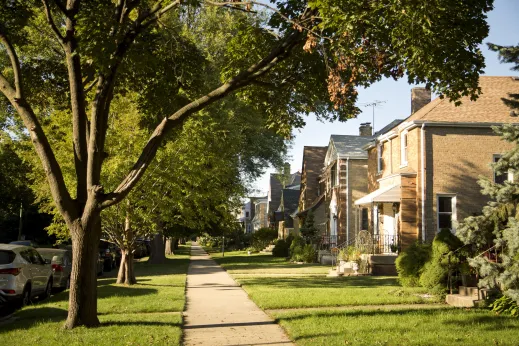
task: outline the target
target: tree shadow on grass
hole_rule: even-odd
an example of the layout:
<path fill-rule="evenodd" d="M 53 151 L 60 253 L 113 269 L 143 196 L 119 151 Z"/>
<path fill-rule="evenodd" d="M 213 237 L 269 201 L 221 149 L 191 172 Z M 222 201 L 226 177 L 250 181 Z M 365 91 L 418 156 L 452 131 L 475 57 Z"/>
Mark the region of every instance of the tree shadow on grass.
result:
<path fill-rule="evenodd" d="M 114 297 L 126 297 L 143 296 L 157 293 L 157 289 L 149 288 L 143 288 L 138 285 L 134 286 L 117 286 L 106 285 L 98 287 L 97 294 L 98 299 Z M 69 291 L 65 291 L 53 296 L 49 299 L 42 302 L 43 303 L 55 303 L 69 300 Z"/>
<path fill-rule="evenodd" d="M 363 276 L 357 277 L 340 277 L 336 278 L 318 277 L 266 277 L 242 278 L 238 279 L 242 284 L 252 286 L 268 286 L 272 288 L 343 288 L 347 287 L 364 288 L 374 288 L 384 286 L 399 286 L 396 278 Z"/>

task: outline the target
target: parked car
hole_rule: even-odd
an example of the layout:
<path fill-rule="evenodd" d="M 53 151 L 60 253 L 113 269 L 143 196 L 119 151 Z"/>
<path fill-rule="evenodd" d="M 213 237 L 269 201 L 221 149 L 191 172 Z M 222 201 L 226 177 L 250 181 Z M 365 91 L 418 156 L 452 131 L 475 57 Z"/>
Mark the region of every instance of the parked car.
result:
<path fill-rule="evenodd" d="M 134 254 L 134 258 L 140 258 L 144 257 L 149 256 L 149 253 L 145 243 L 141 241 L 137 241 L 136 244 L 136 248 Z"/>
<path fill-rule="evenodd" d="M 106 241 L 102 240 L 101 240 L 99 244 L 99 252 L 104 261 L 104 266 L 103 268 L 105 272 L 109 272 L 117 266 L 117 257 L 121 258 L 120 257 L 120 253 L 118 257 L 115 245 Z M 120 258 L 119 261 L 120 263 Z"/>
<path fill-rule="evenodd" d="M 102 275 L 104 272 L 104 257 L 102 257 L 98 250 L 98 254 L 96 268 L 97 275 Z M 72 245 L 66 245 L 64 248 L 72 253 Z M 72 260 L 72 255 L 71 257 L 71 262 Z"/>
<path fill-rule="evenodd" d="M 31 240 L 19 240 L 17 241 L 13 241 L 9 244 L 18 245 L 30 246 L 34 248 L 38 248 L 39 246 L 38 244 Z"/>
<path fill-rule="evenodd" d="M 50 262 L 53 273 L 53 287 L 56 289 L 68 289 L 70 286 L 70 276 L 72 269 L 72 251 L 65 249 L 39 248 L 37 250 L 44 259 L 45 260 Z"/>
<path fill-rule="evenodd" d="M 0 244 L 0 303 L 19 302 L 23 306 L 29 304 L 32 298 L 37 296 L 41 298 L 45 298 L 51 295 L 53 279 L 50 262 L 46 262 L 34 248 L 28 246 L 9 244 Z"/>

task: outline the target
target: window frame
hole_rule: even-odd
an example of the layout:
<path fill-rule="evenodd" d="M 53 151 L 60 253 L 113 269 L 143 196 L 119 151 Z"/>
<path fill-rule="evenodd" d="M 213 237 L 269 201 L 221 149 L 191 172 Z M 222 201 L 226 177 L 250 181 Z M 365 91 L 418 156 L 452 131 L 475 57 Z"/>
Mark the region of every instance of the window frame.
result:
<path fill-rule="evenodd" d="M 408 130 L 405 130 L 401 132 L 400 137 L 400 167 L 404 167 L 408 165 Z"/>
<path fill-rule="evenodd" d="M 381 142 L 377 144 L 376 155 L 377 153 L 377 172 L 378 174 L 382 173 L 383 169 L 383 154 L 384 146 L 382 142 Z"/>
<path fill-rule="evenodd" d="M 441 231 L 440 224 L 440 214 L 451 214 L 451 231 L 454 235 L 456 231 L 457 214 L 457 194 L 449 193 L 438 193 L 436 196 L 436 233 L 439 233 Z M 439 200 L 443 197 L 451 198 L 451 212 L 440 212 L 439 207 L 440 205 Z"/>
<path fill-rule="evenodd" d="M 331 188 L 333 188 L 338 185 L 337 176 L 338 178 L 338 162 L 336 161 L 332 166 L 330 170 L 330 182 Z M 335 172 L 335 177 L 334 174 L 334 170 Z"/>
<path fill-rule="evenodd" d="M 501 175 L 506 177 L 503 182 L 504 183 L 506 181 L 513 182 L 514 180 L 514 175 L 512 171 L 510 170 L 506 173 L 502 173 L 498 175 L 502 176 Z M 493 164 L 495 164 L 502 156 L 502 154 L 493 154 L 492 161 Z M 497 183 L 496 180 L 497 173 L 492 166 L 493 183 Z M 498 183 L 498 184 L 502 184 L 503 183 Z"/>

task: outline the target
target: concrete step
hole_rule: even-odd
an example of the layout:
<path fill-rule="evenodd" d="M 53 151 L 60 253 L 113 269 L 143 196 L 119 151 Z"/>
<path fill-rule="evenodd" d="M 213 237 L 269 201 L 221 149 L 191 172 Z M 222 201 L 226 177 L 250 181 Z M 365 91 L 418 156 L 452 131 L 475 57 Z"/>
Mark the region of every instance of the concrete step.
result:
<path fill-rule="evenodd" d="M 478 287 L 473 287 L 459 286 L 459 294 L 460 296 L 475 297 L 473 298 L 478 299 L 482 298 L 480 296 Z"/>
<path fill-rule="evenodd" d="M 450 294 L 446 296 L 446 303 L 449 305 L 456 307 L 473 307 L 477 305 L 479 301 L 477 297 L 469 296 L 465 296 L 457 294 Z"/>
<path fill-rule="evenodd" d="M 328 275 L 327 273 L 327 277 L 334 277 L 343 276 L 344 273 L 342 273 L 338 271 L 334 268 L 335 269 L 330 269 Z"/>
<path fill-rule="evenodd" d="M 371 255 L 369 259 L 371 265 L 375 265 L 379 264 L 384 265 L 394 265 L 397 257 L 398 256 L 390 254 L 388 255 Z"/>

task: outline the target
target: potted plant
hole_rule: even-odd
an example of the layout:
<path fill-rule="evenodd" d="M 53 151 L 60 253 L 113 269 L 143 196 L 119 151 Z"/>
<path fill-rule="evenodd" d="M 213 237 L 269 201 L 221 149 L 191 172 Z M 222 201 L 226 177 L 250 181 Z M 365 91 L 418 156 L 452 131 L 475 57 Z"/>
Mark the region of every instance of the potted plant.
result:
<path fill-rule="evenodd" d="M 395 253 L 399 251 L 399 246 L 393 242 L 393 243 L 390 244 L 390 248 L 391 252 Z"/>

